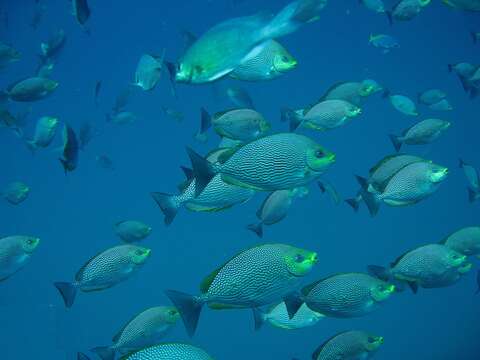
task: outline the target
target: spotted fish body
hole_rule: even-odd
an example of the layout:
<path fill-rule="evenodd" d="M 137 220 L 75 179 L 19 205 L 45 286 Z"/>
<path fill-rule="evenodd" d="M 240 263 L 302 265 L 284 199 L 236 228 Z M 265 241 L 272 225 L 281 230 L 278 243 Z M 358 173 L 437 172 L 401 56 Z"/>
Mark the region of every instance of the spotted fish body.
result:
<path fill-rule="evenodd" d="M 212 119 L 212 124 L 217 134 L 223 137 L 244 142 L 251 141 L 265 134 L 269 130 L 270 126 L 269 124 L 260 113 L 252 109 L 245 109 L 236 109 L 223 112 L 214 115 Z"/>
<path fill-rule="evenodd" d="M 234 153 L 225 163 L 217 166 L 218 171 L 226 182 L 259 190 L 270 191 L 293 188 L 305 185 L 317 178 L 333 163 L 335 156 L 322 148 L 310 139 L 301 135 L 290 133 L 282 133 L 262 138 L 247 144 Z M 323 164 L 314 165 L 315 156 L 320 160 L 324 160 Z"/>
<path fill-rule="evenodd" d="M 23 268 L 27 264 L 30 259 L 32 254 L 40 242 L 38 238 L 26 236 L 8 236 L 0 239 L 0 282 L 5 280 Z"/>
<path fill-rule="evenodd" d="M 407 21 L 411 20 L 417 16 L 422 10 L 425 7 L 430 3 L 430 0 L 400 0 L 394 7 L 391 13 L 391 18 L 398 21 Z"/>
<path fill-rule="evenodd" d="M 309 308 L 326 316 L 342 318 L 359 317 L 367 314 L 375 310 L 378 306 L 380 302 L 386 300 L 394 290 L 393 286 L 383 281 L 366 274 L 360 273 L 347 273 L 343 274 L 334 275 L 304 288 L 303 293 L 303 299 Z"/>
<path fill-rule="evenodd" d="M 24 201 L 28 198 L 30 192 L 30 188 L 22 182 L 16 181 L 7 185 L 5 189 L 2 191 L 2 195 L 10 204 L 14 205 L 18 205 Z"/>
<path fill-rule="evenodd" d="M 392 264 L 391 271 L 392 276 L 399 280 L 415 283 L 424 288 L 435 288 L 448 286 L 458 281 L 462 273 L 468 271 L 472 265 L 466 262 L 466 257 L 444 245 L 438 244 L 429 244 L 415 249 L 406 253 L 398 259 Z"/>
<path fill-rule="evenodd" d="M 476 226 L 463 228 L 451 234 L 445 239 L 441 242 L 446 246 L 462 254 L 467 256 L 471 256 L 480 255 L 480 227 Z"/>
<path fill-rule="evenodd" d="M 377 83 L 372 80 L 365 80 L 361 82 L 344 82 L 338 83 L 332 86 L 317 102 L 318 103 L 327 100 L 343 100 L 360 107 L 368 96 L 382 90 L 382 89 Z"/>
<path fill-rule="evenodd" d="M 27 102 L 39 100 L 44 98 L 54 91 L 58 87 L 58 83 L 50 79 L 37 77 L 32 77 L 17 82 L 12 85 L 8 88 L 8 95 L 11 100 L 19 102 Z"/>
<path fill-rule="evenodd" d="M 305 111 L 303 116 L 299 119 L 304 127 L 322 131 L 336 128 L 343 125 L 354 117 L 360 114 L 361 110 L 356 106 L 344 100 L 325 100 L 315 105 L 311 108 Z"/>
<path fill-rule="evenodd" d="M 363 331 L 357 331 L 353 330 L 340 333 L 329 339 L 316 350 L 312 356 L 312 360 L 352 360 L 357 359 L 366 360 L 371 358 L 375 352 L 383 343 L 383 338 L 369 334 Z"/>
<path fill-rule="evenodd" d="M 133 353 L 122 358 L 121 360 L 213 360 L 213 358 L 203 350 L 192 345 L 180 343 L 169 343 L 165 344 L 160 344 L 140 350 L 140 351 Z"/>

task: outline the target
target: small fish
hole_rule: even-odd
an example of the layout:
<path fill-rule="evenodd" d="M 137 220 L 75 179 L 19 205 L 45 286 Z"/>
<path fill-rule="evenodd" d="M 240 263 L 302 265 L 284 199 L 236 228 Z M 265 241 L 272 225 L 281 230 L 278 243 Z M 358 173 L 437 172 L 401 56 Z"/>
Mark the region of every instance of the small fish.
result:
<path fill-rule="evenodd" d="M 189 335 L 193 336 L 195 332 L 202 307 L 207 304 L 214 309 L 241 308 L 254 308 L 273 303 L 280 300 L 293 290 L 312 269 L 318 260 L 317 253 L 283 244 L 265 244 L 248 249 L 235 256 L 204 279 L 200 287 L 202 292 L 198 297 L 171 290 L 166 291 L 167 295 L 179 311 Z"/>
<path fill-rule="evenodd" d="M 40 54 L 43 63 L 54 60 L 60 53 L 64 46 L 66 41 L 66 37 L 65 32 L 62 28 L 52 35 L 47 41 L 40 44 L 41 53 Z"/>
<path fill-rule="evenodd" d="M 181 112 L 177 110 L 171 108 L 165 107 L 162 106 L 161 108 L 165 115 L 173 119 L 178 122 L 182 122 L 184 118 L 184 114 Z"/>
<path fill-rule="evenodd" d="M 362 199 L 366 202 L 371 215 L 374 216 L 378 212 L 379 202 L 383 202 L 390 206 L 396 207 L 413 205 L 425 199 L 437 191 L 441 184 L 446 178 L 448 174 L 448 168 L 428 162 L 420 161 L 422 162 L 414 162 L 402 168 L 390 178 L 383 189 L 377 189 L 369 185 L 367 180 L 358 176 L 357 179 L 362 189 Z"/>
<path fill-rule="evenodd" d="M 20 60 L 21 56 L 21 53 L 12 47 L 2 42 L 0 42 L 0 69 L 11 63 L 15 62 Z"/>
<path fill-rule="evenodd" d="M 91 14 L 91 12 L 87 2 L 87 0 L 73 0 L 71 1 L 72 7 L 72 13 L 76 20 L 78 24 L 82 26 L 83 27 L 89 18 Z"/>
<path fill-rule="evenodd" d="M 480 38 L 480 32 L 476 32 L 472 31 L 471 33 L 470 31 L 470 34 L 474 44 L 477 44 L 479 42 Z"/>
<path fill-rule="evenodd" d="M 343 273 L 327 277 L 303 288 L 300 294 L 293 294 L 285 301 L 290 315 L 295 314 L 301 304 L 304 303 L 312 310 L 329 317 L 344 318 L 360 317 L 368 314 L 375 310 L 395 293 L 395 287 L 394 285 L 364 273 Z"/>
<path fill-rule="evenodd" d="M 96 255 L 83 265 L 77 273 L 74 282 L 56 282 L 55 285 L 63 299 L 67 308 L 70 308 L 73 304 L 78 290 L 85 292 L 100 291 L 114 286 L 121 282 L 125 281 L 143 265 L 149 257 L 152 250 L 145 248 L 128 244 L 112 247 Z"/>
<path fill-rule="evenodd" d="M 479 12 L 480 10 L 480 1 L 478 0 L 442 0 L 443 3 L 453 8 L 466 11 Z"/>
<path fill-rule="evenodd" d="M 114 113 L 118 113 L 123 110 L 128 103 L 131 93 L 131 88 L 126 88 L 116 96 L 114 107 L 113 105 L 112 112 Z"/>
<path fill-rule="evenodd" d="M 132 123 L 136 121 L 137 117 L 134 113 L 127 111 L 121 111 L 121 112 L 109 114 L 106 115 L 106 121 L 121 125 Z"/>
<path fill-rule="evenodd" d="M 3 190 L 1 194 L 6 201 L 13 205 L 18 205 L 24 201 L 28 198 L 30 192 L 30 188 L 22 182 L 16 181 L 8 184 Z"/>
<path fill-rule="evenodd" d="M 142 240 L 149 236 L 152 232 L 152 228 L 142 222 L 134 220 L 126 220 L 115 223 L 114 230 L 117 236 L 123 241 L 127 243 L 137 242 Z"/>
<path fill-rule="evenodd" d="M 59 160 L 64 168 L 65 174 L 74 170 L 75 170 L 78 164 L 79 150 L 79 146 L 77 138 L 75 133 L 73 129 L 66 123 L 63 130 L 63 156 Z"/>
<path fill-rule="evenodd" d="M 111 159 L 111 158 L 104 154 L 102 154 L 96 156 L 95 159 L 98 165 L 104 169 L 110 170 L 114 170 L 114 167 L 113 162 Z"/>
<path fill-rule="evenodd" d="M 265 135 L 270 129 L 270 125 L 260 113 L 252 109 L 237 109 L 229 110 L 217 113 L 211 117 L 206 110 L 202 108 L 201 111 L 201 132 L 205 132 L 212 124 L 216 133 L 222 137 L 243 142 L 248 142 Z"/>
<path fill-rule="evenodd" d="M 359 0 L 361 4 L 362 4 L 368 9 L 376 13 L 385 13 L 385 6 L 383 1 L 381 0 Z"/>
<path fill-rule="evenodd" d="M 18 81 L 9 86 L 6 91 L 3 92 L 0 97 L 8 98 L 13 101 L 22 102 L 30 102 L 39 100 L 43 99 L 49 95 L 57 88 L 59 84 L 55 81 L 50 79 L 37 77 L 33 77 Z"/>
<path fill-rule="evenodd" d="M 40 118 L 37 122 L 35 132 L 33 139 L 26 142 L 31 151 L 34 152 L 39 148 L 45 148 L 49 146 L 53 139 L 55 135 L 58 124 L 58 118 L 53 117 L 49 116 L 45 116 Z"/>
<path fill-rule="evenodd" d="M 447 97 L 447 95 L 444 91 L 437 89 L 428 89 L 418 94 L 418 103 L 421 104 L 427 105 L 427 106 L 436 104 Z"/>
<path fill-rule="evenodd" d="M 7 279 L 23 268 L 28 262 L 30 260 L 31 256 L 38 246 L 41 241 L 37 237 L 25 236 L 15 235 L 17 236 L 11 236 L 0 238 L 0 282 L 1 282 Z"/>
<path fill-rule="evenodd" d="M 102 82 L 101 80 L 97 80 L 95 84 L 94 95 L 94 102 L 97 107 L 98 105 L 98 97 L 100 93 L 102 84 Z"/>
<path fill-rule="evenodd" d="M 448 66 L 448 71 L 456 74 L 460 81 L 465 92 L 469 93 L 471 98 L 475 97 L 478 93 L 474 86 L 469 79 L 471 79 L 480 66 L 475 65 L 465 62 L 460 62 L 462 63 L 450 64 Z"/>
<path fill-rule="evenodd" d="M 285 108 L 282 112 L 282 119 L 290 121 L 290 131 L 294 131 L 300 126 L 310 129 L 321 131 L 331 130 L 342 126 L 362 113 L 360 108 L 344 100 L 325 100 L 314 105 L 313 107 L 302 110 L 293 111 Z"/>
<path fill-rule="evenodd" d="M 467 179 L 468 185 L 468 194 L 469 202 L 472 203 L 480 198 L 480 176 L 476 168 L 460 159 L 459 161 L 459 165 L 462 169 Z"/>
<path fill-rule="evenodd" d="M 97 135 L 98 135 L 98 132 L 94 130 L 93 126 L 88 122 L 84 122 L 81 126 L 79 132 L 79 146 L 80 150 L 84 150 L 87 144 Z"/>
<path fill-rule="evenodd" d="M 469 256 L 476 256 L 480 255 L 480 227 L 475 226 L 468 227 L 462 228 L 456 231 L 448 236 L 443 240 L 440 243 L 464 255 Z"/>
<path fill-rule="evenodd" d="M 451 124 L 450 122 L 438 119 L 427 119 L 417 123 L 403 131 L 401 136 L 394 135 L 390 135 L 390 138 L 395 149 L 398 152 L 403 144 L 414 145 L 421 145 L 428 144 L 438 139 L 442 134 L 445 131 L 449 128 Z"/>
<path fill-rule="evenodd" d="M 327 91 L 317 102 L 318 103 L 327 100 L 343 100 L 348 102 L 359 107 L 361 107 L 365 99 L 374 94 L 382 91 L 383 89 L 375 80 L 367 79 L 360 82 L 341 82 L 334 85 L 330 87 Z"/>
<path fill-rule="evenodd" d="M 31 108 L 28 108 L 21 112 L 16 115 L 16 116 L 11 114 L 10 111 L 0 106 L 0 127 L 5 127 L 13 130 L 18 137 L 21 138 L 23 137 L 23 128 L 27 125 L 26 120 L 31 111 Z"/>
<path fill-rule="evenodd" d="M 247 91 L 241 88 L 237 87 L 229 87 L 226 91 L 227 96 L 230 100 L 236 107 L 243 108 L 255 109 L 255 107 L 253 103 L 253 101 Z"/>
<path fill-rule="evenodd" d="M 258 81 L 271 80 L 277 78 L 286 73 L 296 68 L 297 61 L 281 44 L 274 40 L 268 40 L 260 45 L 253 51 L 258 52 L 255 56 L 248 60 L 243 62 L 230 73 L 229 76 L 235 79 L 246 81 Z"/>
<path fill-rule="evenodd" d="M 430 4 L 431 0 L 401 0 L 395 4 L 391 11 L 387 11 L 386 13 L 390 24 L 393 24 L 393 20 L 400 21 L 409 21 L 416 17 L 424 8 Z"/>
<path fill-rule="evenodd" d="M 447 99 L 443 99 L 437 103 L 433 104 L 429 106 L 430 109 L 436 111 L 449 111 L 453 110 L 453 108 Z"/>
<path fill-rule="evenodd" d="M 392 50 L 390 49 L 395 49 L 400 47 L 400 45 L 396 39 L 389 35 L 383 34 L 371 34 L 369 38 L 369 43 L 373 45 L 374 47 L 383 49 L 383 53 L 388 53 Z"/>
<path fill-rule="evenodd" d="M 137 86 L 145 91 L 149 91 L 153 90 L 159 81 L 163 65 L 164 58 L 165 54 L 165 48 L 161 56 L 155 56 L 148 54 L 142 55 L 137 66 L 135 74 L 135 79 L 133 85 Z"/>
<path fill-rule="evenodd" d="M 249 188 L 258 191 L 271 191 L 289 189 L 304 186 L 320 177 L 335 161 L 335 154 L 327 150 L 306 136 L 290 133 L 279 133 L 254 140 L 233 151 L 230 157 L 223 163 L 211 164 L 191 149 L 187 149 L 192 165 L 194 176 L 196 180 L 196 189 L 197 195 L 201 193 L 205 187 L 215 175 L 220 174 L 223 181 L 230 184 Z"/>
<path fill-rule="evenodd" d="M 305 188 L 295 188 L 297 189 L 279 190 L 275 191 L 268 195 L 257 212 L 258 223 L 248 225 L 247 228 L 252 231 L 260 237 L 263 237 L 263 225 L 267 225 L 267 226 L 275 224 L 281 221 L 286 217 L 294 199 L 298 197 L 305 197 L 309 190 Z"/>
<path fill-rule="evenodd" d="M 192 345 L 181 343 L 167 343 L 163 344 L 158 344 L 129 354 L 123 357 L 122 360 L 177 360 L 214 360 L 211 356 L 202 349 L 199 348 Z"/>
<path fill-rule="evenodd" d="M 419 115 L 415 104 L 411 99 L 406 96 L 397 94 L 392 96 L 388 90 L 384 92 L 384 97 L 389 99 L 393 107 L 398 111 L 406 115 L 413 116 L 417 116 Z"/>
<path fill-rule="evenodd" d="M 359 359 L 370 359 L 384 343 L 384 338 L 361 331 L 352 330 L 340 333 L 327 340 L 320 346 L 316 349 L 312 356 L 312 360 L 336 360 Z"/>
<path fill-rule="evenodd" d="M 310 309 L 305 303 L 301 306 L 294 316 L 294 317 L 290 319 L 285 302 L 282 302 L 269 307 L 265 313 L 259 309 L 255 308 L 253 310 L 255 325 L 255 331 L 261 328 L 266 321 L 273 326 L 278 328 L 292 330 L 313 326 L 325 316 Z"/>
<path fill-rule="evenodd" d="M 115 360 L 115 353 L 130 353 L 151 346 L 155 345 L 172 330 L 180 316 L 177 310 L 173 307 L 162 306 L 158 306 L 147 309 L 133 317 L 128 323 L 123 326 L 113 339 L 113 344 L 109 346 L 97 347 L 91 350 L 95 353 L 103 360 Z"/>
<path fill-rule="evenodd" d="M 419 286 L 423 288 L 439 288 L 449 286 L 457 282 L 463 274 L 467 273 L 471 269 L 472 264 L 467 262 L 467 257 L 442 244 L 428 244 L 414 249 L 407 252 L 392 263 L 389 269 L 378 266 L 372 265 L 368 267 L 370 273 L 386 281 L 395 281 L 401 284 L 408 284 L 415 294 Z"/>

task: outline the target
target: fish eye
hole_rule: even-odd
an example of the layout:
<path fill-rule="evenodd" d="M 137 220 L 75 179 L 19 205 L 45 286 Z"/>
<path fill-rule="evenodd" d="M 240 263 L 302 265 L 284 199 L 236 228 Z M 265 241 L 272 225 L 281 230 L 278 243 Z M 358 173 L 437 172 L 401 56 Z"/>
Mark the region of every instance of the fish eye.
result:
<path fill-rule="evenodd" d="M 369 338 L 368 336 L 368 342 L 371 344 L 376 342 L 376 339 L 375 338 L 370 336 Z"/>
<path fill-rule="evenodd" d="M 325 154 L 324 153 L 321 149 L 317 149 L 315 152 L 315 157 L 320 158 L 324 157 Z"/>
<path fill-rule="evenodd" d="M 197 66 L 194 67 L 194 72 L 198 73 L 196 74 L 201 74 L 203 72 L 203 68 L 202 67 L 197 65 Z"/>
<path fill-rule="evenodd" d="M 135 253 L 137 256 L 141 256 L 144 255 L 144 251 L 140 249 L 139 249 L 135 251 Z"/>
<path fill-rule="evenodd" d="M 287 56 L 283 55 L 281 58 L 282 62 L 287 63 L 289 62 L 289 60 Z"/>
<path fill-rule="evenodd" d="M 299 254 L 298 253 L 295 257 L 295 262 L 300 263 L 304 261 L 305 259 L 305 257 L 303 255 Z"/>

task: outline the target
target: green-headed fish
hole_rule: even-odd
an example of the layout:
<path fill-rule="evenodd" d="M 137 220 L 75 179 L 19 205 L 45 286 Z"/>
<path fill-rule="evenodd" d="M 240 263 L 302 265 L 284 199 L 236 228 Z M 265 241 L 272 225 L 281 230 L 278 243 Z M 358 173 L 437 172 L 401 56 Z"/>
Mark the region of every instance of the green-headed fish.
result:
<path fill-rule="evenodd" d="M 281 133 L 254 140 L 240 147 L 222 164 L 212 164 L 189 148 L 187 150 L 192 163 L 194 176 L 196 180 L 196 195 L 200 194 L 215 175 L 220 174 L 223 181 L 233 185 L 241 186 L 259 191 L 271 191 L 295 188 L 306 185 L 320 176 L 335 162 L 335 154 L 327 150 L 306 136 L 290 133 Z"/>
<path fill-rule="evenodd" d="M 97 347 L 91 350 L 95 353 L 103 360 L 114 360 L 116 353 L 124 354 L 139 350 L 156 344 L 171 331 L 180 317 L 178 312 L 174 307 L 160 306 L 156 306 L 145 310 L 128 321 L 112 339 L 113 345 L 102 347 Z"/>
<path fill-rule="evenodd" d="M 27 264 L 31 257 L 31 256 L 38 246 L 41 240 L 35 237 L 17 235 L 15 236 L 11 236 L 0 238 L 0 282 L 5 280 L 23 268 Z"/>
<path fill-rule="evenodd" d="M 471 268 L 472 264 L 467 262 L 467 257 L 444 245 L 440 244 L 428 244 L 409 251 L 392 263 L 389 269 L 374 265 L 370 265 L 368 269 L 371 274 L 380 278 L 386 281 L 395 281 L 408 284 L 415 294 L 419 286 L 423 288 L 437 288 L 449 286 L 455 283 L 460 279 L 461 275 L 468 272 Z"/>
<path fill-rule="evenodd" d="M 13 205 L 18 205 L 24 201 L 28 198 L 30 191 L 30 187 L 23 183 L 19 181 L 15 181 L 8 184 L 1 192 L 2 197 L 6 200 Z"/>
<path fill-rule="evenodd" d="M 403 131 L 401 136 L 393 135 L 389 136 L 396 151 L 400 150 L 402 144 L 413 145 L 421 145 L 428 144 L 438 139 L 442 134 L 445 131 L 449 128 L 451 124 L 450 122 L 438 119 L 426 119 L 415 124 Z"/>
<path fill-rule="evenodd" d="M 69 308 L 73 305 L 77 291 L 88 292 L 98 291 L 110 288 L 130 278 L 146 261 L 151 253 L 150 249 L 128 244 L 112 247 L 98 254 L 85 263 L 76 274 L 74 282 L 56 282 L 55 286 L 61 294 L 67 308 Z"/>
<path fill-rule="evenodd" d="M 287 309 L 285 302 L 280 302 L 280 303 L 270 306 L 266 312 L 256 308 L 253 309 L 253 312 L 255 324 L 255 331 L 261 328 L 266 321 L 273 326 L 278 328 L 292 330 L 313 326 L 325 316 L 312 310 L 304 303 L 295 314 L 293 318 L 290 318 Z"/>
<path fill-rule="evenodd" d="M 143 349 L 125 356 L 120 360 L 214 360 L 211 356 L 202 349 L 188 344 L 180 343 L 166 343 L 164 344 L 159 344 L 149 347 Z"/>
<path fill-rule="evenodd" d="M 476 226 L 466 227 L 458 230 L 454 232 L 441 241 L 442 244 L 464 255 L 469 256 L 480 256 L 480 227 Z"/>
<path fill-rule="evenodd" d="M 167 295 L 179 311 L 181 315 L 188 333 L 191 337 L 195 332 L 202 307 L 207 304 L 214 309 L 254 308 L 274 303 L 285 297 L 297 287 L 304 276 L 309 273 L 318 260 L 317 253 L 283 244 L 266 244 L 254 247 L 244 251 L 235 256 L 204 279 L 200 286 L 201 294 L 194 296 L 171 290 L 166 291 Z"/>
<path fill-rule="evenodd" d="M 141 241 L 150 235 L 152 231 L 151 227 L 142 222 L 134 220 L 126 220 L 115 223 L 114 230 L 117 236 L 119 236 L 121 240 L 128 243 Z"/>
<path fill-rule="evenodd" d="M 373 356 L 384 342 L 384 338 L 361 331 L 352 330 L 340 333 L 327 340 L 313 353 L 312 358 L 314 360 L 368 360 Z"/>

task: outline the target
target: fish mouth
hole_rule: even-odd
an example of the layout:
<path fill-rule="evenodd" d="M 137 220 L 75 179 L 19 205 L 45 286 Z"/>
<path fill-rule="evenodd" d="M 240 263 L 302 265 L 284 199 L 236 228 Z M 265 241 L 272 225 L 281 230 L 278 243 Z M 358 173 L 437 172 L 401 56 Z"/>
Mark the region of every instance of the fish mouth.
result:
<path fill-rule="evenodd" d="M 457 271 L 461 274 L 464 274 L 468 272 L 472 269 L 473 264 L 471 263 L 466 263 L 459 267 L 458 267 Z"/>

